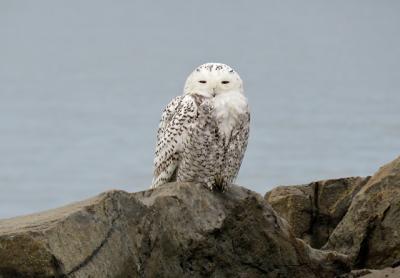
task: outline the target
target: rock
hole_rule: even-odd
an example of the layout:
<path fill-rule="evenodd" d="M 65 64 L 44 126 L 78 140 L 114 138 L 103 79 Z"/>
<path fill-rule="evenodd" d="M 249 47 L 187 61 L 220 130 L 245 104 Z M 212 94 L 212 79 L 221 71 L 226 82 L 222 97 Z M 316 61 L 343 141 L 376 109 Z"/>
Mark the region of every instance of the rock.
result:
<path fill-rule="evenodd" d="M 347 211 L 355 194 L 366 184 L 370 177 L 365 178 L 357 177 L 346 178 L 327 180 L 314 182 L 306 185 L 290 186 L 280 186 L 272 190 L 265 195 L 265 198 L 278 213 L 289 222 L 296 236 L 303 239 L 314 247 L 319 248 L 323 246 L 327 241 L 332 232 L 341 220 Z"/>
<path fill-rule="evenodd" d="M 278 187 L 267 193 L 265 198 L 280 215 L 290 223 L 296 236 L 303 239 L 314 247 L 346 254 L 351 258 L 352 264 L 354 269 L 372 268 L 382 268 L 400 265 L 400 157 L 381 168 L 373 177 L 359 178 L 361 177 L 322 181 L 300 186 Z"/>
<path fill-rule="evenodd" d="M 365 278 L 399 278 L 400 276 L 400 267 L 394 268 L 389 268 L 391 267 L 383 269 L 378 270 L 368 269 L 356 270 L 349 272 L 351 273 L 344 274 L 339 276 L 339 278 L 356 278 L 360 277 Z"/>
<path fill-rule="evenodd" d="M 385 267 L 396 266 L 400 264 L 400 157 L 390 163 L 382 167 L 355 196 L 346 214 L 331 235 L 324 249 L 331 249 L 348 254 L 352 260 L 355 268 L 381 268 Z"/>
<path fill-rule="evenodd" d="M 111 274 L 123 273 L 124 267 L 117 257 L 127 258 L 131 251 L 128 246 L 123 240 L 127 239 L 121 227 L 123 205 L 138 209 L 129 198 L 127 193 L 120 191 L 111 191 L 94 198 L 57 209 L 41 213 L 0 221 L 0 277 L 104 277 Z"/>
<path fill-rule="evenodd" d="M 156 189 L 131 194 L 123 191 L 111 191 L 88 200 L 57 209 L 37 214 L 0 221 L 0 278 L 17 277 L 331 277 L 349 271 L 347 257 L 335 252 L 316 250 L 295 237 L 286 221 L 280 218 L 264 199 L 259 195 L 242 187 L 234 186 L 226 193 L 213 193 L 197 184 L 183 183 L 173 183 Z"/>
<path fill-rule="evenodd" d="M 387 268 L 379 270 L 369 270 L 369 273 L 362 276 L 359 277 L 368 278 L 399 278 L 400 276 L 400 268 L 398 267 L 396 268 Z"/>

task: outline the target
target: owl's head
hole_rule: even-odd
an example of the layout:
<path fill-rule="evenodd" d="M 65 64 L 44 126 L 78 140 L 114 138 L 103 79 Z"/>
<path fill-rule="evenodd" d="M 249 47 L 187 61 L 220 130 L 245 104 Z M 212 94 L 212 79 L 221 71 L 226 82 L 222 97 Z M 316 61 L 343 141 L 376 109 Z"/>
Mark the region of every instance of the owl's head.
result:
<path fill-rule="evenodd" d="M 228 93 L 232 92 L 236 92 L 243 93 L 243 83 L 239 75 L 230 67 L 224 64 L 218 63 L 206 63 L 196 68 L 189 76 L 186 81 L 184 89 L 184 94 L 198 94 L 207 97 L 211 98 L 219 95 Z"/>

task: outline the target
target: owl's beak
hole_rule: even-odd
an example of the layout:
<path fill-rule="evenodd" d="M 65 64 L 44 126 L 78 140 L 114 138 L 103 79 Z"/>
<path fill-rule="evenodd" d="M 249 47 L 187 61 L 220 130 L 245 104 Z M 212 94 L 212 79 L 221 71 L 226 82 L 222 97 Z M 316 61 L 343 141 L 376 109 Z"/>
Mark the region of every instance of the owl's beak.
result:
<path fill-rule="evenodd" d="M 216 88 L 213 88 L 212 95 L 214 98 L 216 95 Z"/>

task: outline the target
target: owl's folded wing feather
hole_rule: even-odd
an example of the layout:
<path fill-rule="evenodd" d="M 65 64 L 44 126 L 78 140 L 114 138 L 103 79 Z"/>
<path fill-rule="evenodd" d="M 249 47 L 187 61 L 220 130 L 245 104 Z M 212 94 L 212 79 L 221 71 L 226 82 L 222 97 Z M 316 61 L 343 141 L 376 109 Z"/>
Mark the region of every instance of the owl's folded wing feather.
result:
<path fill-rule="evenodd" d="M 228 171 L 228 176 L 231 177 L 232 183 L 236 178 L 238 174 L 247 147 L 249 135 L 250 125 L 250 113 L 247 109 L 247 112 L 240 116 L 240 119 L 237 127 L 232 134 L 232 136 L 229 143 L 228 158 L 231 167 L 227 167 Z"/>
<path fill-rule="evenodd" d="M 154 163 L 154 173 L 152 185 L 152 189 L 171 180 L 178 165 L 179 159 L 179 153 L 181 152 L 183 142 L 187 135 L 189 126 L 193 121 L 197 113 L 197 109 L 196 104 L 191 96 L 185 95 L 187 96 L 179 96 L 173 99 L 166 107 L 162 115 L 157 135 L 157 140 Z"/>

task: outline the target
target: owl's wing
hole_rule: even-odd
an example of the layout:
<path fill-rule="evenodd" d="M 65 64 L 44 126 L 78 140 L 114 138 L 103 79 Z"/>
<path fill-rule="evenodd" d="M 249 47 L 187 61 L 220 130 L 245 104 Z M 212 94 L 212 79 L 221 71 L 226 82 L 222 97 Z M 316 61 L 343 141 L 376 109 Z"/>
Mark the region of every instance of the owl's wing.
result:
<path fill-rule="evenodd" d="M 230 139 L 228 152 L 229 162 L 231 167 L 228 167 L 229 171 L 228 176 L 231 177 L 232 181 L 236 179 L 247 147 L 249 135 L 250 127 L 250 113 L 247 108 L 247 112 L 240 116 L 240 120 L 237 126 L 232 133 L 231 139 Z"/>
<path fill-rule="evenodd" d="M 164 183 L 171 181 L 179 163 L 179 154 L 182 150 L 184 141 L 188 135 L 189 126 L 193 121 L 197 113 L 197 106 L 194 100 L 191 96 L 186 95 L 174 98 L 167 106 L 162 114 L 161 120 L 157 134 L 157 140 L 154 163 L 154 172 L 152 186 L 154 188 Z"/>

